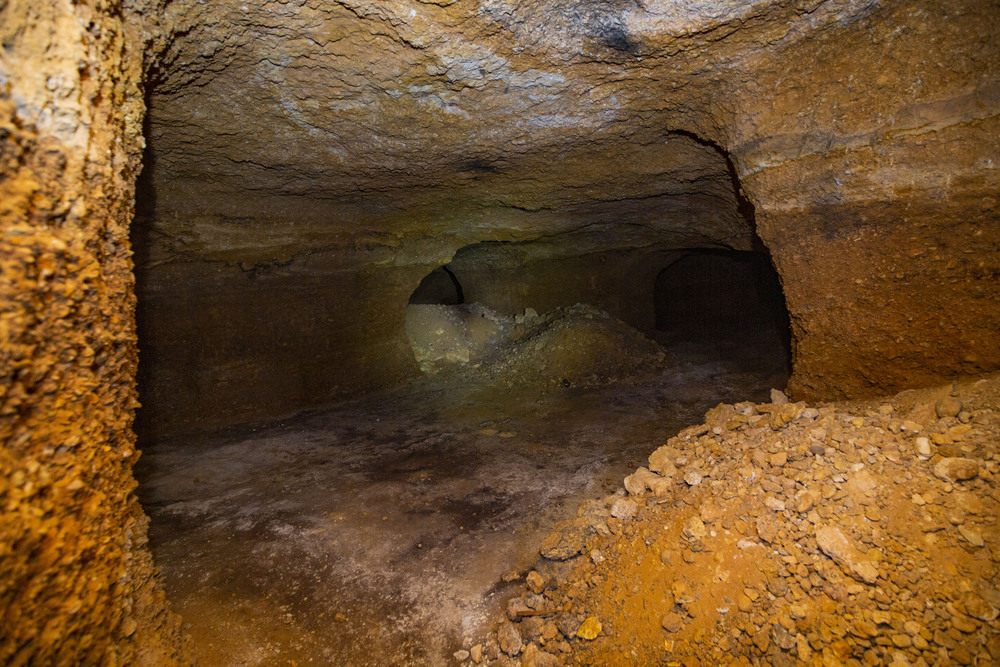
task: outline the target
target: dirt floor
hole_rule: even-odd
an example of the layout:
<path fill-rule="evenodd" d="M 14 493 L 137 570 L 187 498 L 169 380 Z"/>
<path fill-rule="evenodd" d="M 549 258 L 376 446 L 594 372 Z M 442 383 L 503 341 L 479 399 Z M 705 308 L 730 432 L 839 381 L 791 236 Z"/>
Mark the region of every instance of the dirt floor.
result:
<path fill-rule="evenodd" d="M 476 308 L 420 308 L 410 326 L 418 358 L 434 366 L 432 376 L 402 389 L 274 423 L 164 441 L 148 447 L 137 471 L 155 556 L 174 607 L 181 614 L 201 665 L 591 665 L 1000 665 L 1000 527 L 1000 375 L 863 403 L 805 405 L 774 389 L 786 381 L 784 357 L 759 345 L 662 348 L 588 306 L 504 319 Z M 606 362 L 626 370 L 615 384 Z"/>
<path fill-rule="evenodd" d="M 717 352 L 673 351 L 668 364 L 640 383 L 582 388 L 553 377 L 536 386 L 478 381 L 460 372 L 423 380 L 397 391 L 298 416 L 282 422 L 243 427 L 195 437 L 179 437 L 147 445 L 137 470 L 142 502 L 151 519 L 151 544 L 174 609 L 182 615 L 200 665 L 450 665 L 472 661 L 471 650 L 504 619 L 507 600 L 521 592 L 525 574 L 537 564 L 540 544 L 558 522 L 574 515 L 582 500 L 600 504 L 653 451 L 720 401 L 763 400 L 786 379 L 783 359 L 718 361 Z M 576 558 L 554 569 L 567 576 Z M 498 660 L 508 658 L 487 640 Z M 546 346 L 531 346 L 535 355 Z"/>

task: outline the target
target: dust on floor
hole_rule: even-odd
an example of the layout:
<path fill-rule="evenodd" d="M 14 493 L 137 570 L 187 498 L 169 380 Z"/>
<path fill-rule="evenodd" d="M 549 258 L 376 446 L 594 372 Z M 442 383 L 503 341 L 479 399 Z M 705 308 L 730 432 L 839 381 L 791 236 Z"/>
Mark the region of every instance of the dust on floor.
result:
<path fill-rule="evenodd" d="M 456 379 L 418 382 L 402 390 L 307 414 L 286 421 L 158 442 L 148 446 L 137 469 L 141 499 L 151 519 L 151 545 L 174 609 L 182 615 L 200 665 L 334 664 L 339 665 L 451 665 L 454 653 L 488 631 L 517 587 L 510 573 L 524 574 L 538 556 L 538 545 L 557 520 L 573 515 L 581 500 L 605 497 L 654 449 L 721 400 L 760 400 L 785 381 L 782 368 L 752 374 L 719 362 L 675 360 L 670 369 L 648 384 L 588 389 L 552 387 L 538 391 L 487 388 Z"/>

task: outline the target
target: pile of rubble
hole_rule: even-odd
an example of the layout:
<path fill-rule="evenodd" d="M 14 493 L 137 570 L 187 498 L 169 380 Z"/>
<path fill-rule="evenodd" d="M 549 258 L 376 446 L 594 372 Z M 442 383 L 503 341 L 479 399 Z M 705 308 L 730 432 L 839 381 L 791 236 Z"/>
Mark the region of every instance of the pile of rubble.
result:
<path fill-rule="evenodd" d="M 459 306 L 413 305 L 409 306 L 407 330 L 420 367 L 427 374 L 450 372 L 477 383 L 509 387 L 596 387 L 650 377 L 664 369 L 667 356 L 663 348 L 630 326 L 591 306 L 582 304 L 558 308 L 539 316 L 532 308 L 517 316 L 505 316 L 477 304 L 464 304 Z"/>
<path fill-rule="evenodd" d="M 649 464 L 625 479 L 625 489 L 601 501 L 585 501 L 577 518 L 561 522 L 541 546 L 541 559 L 527 576 L 523 593 L 509 601 L 507 619 L 490 639 L 456 653 L 459 663 L 547 667 L 568 664 L 593 665 L 809 664 L 820 665 L 983 665 L 1000 663 L 1000 578 L 997 565 L 1000 560 L 1000 375 L 937 390 L 909 391 L 882 401 L 809 407 L 774 390 L 771 403 L 721 405 L 708 412 L 704 424 L 686 429 L 650 455 Z"/>

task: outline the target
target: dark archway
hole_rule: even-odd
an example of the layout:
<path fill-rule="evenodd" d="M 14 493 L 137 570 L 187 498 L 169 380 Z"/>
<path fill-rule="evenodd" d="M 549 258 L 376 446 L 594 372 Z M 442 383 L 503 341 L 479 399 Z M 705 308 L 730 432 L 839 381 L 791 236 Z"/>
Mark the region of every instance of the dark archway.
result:
<path fill-rule="evenodd" d="M 790 369 L 790 335 L 789 318 L 780 281 L 768 255 L 762 252 L 712 249 L 696 249 L 684 253 L 657 275 L 654 288 L 655 316 L 657 336 L 668 347 L 681 347 L 723 358 L 768 365 L 779 363 L 786 369 Z"/>
<path fill-rule="evenodd" d="M 448 266 L 441 266 L 434 270 L 424 277 L 409 299 L 409 305 L 456 305 L 463 304 L 465 300 L 462 286 L 455 274 Z"/>

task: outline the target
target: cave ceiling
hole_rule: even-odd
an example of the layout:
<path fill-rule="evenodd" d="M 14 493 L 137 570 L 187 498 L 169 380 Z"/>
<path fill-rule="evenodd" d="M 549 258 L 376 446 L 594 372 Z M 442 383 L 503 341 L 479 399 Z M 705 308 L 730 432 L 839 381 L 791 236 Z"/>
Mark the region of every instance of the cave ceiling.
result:
<path fill-rule="evenodd" d="M 362 225 L 378 233 L 416 225 L 422 235 L 454 232 L 457 225 L 535 230 L 626 222 L 673 233 L 685 243 L 698 244 L 709 238 L 727 245 L 746 245 L 747 224 L 738 211 L 733 179 L 722 151 L 732 76 L 755 51 L 848 20 L 866 10 L 866 3 L 808 2 L 534 1 L 292 1 L 286 2 L 178 2 L 168 12 L 175 36 L 150 75 L 148 134 L 156 202 L 163 210 L 185 211 L 203 243 L 239 244 L 222 230 L 208 231 L 190 218 L 195 213 L 255 221 L 293 209 L 301 219 L 323 218 L 330 230 Z"/>
<path fill-rule="evenodd" d="M 768 188 L 784 191 L 768 206 L 806 207 L 898 189 L 899 171 L 887 175 L 883 155 L 864 154 L 877 141 L 892 141 L 936 113 L 933 101 L 905 104 L 950 87 L 967 96 L 967 116 L 990 117 L 997 105 L 998 86 L 975 52 L 955 61 L 929 59 L 921 50 L 937 41 L 961 40 L 962 22 L 944 22 L 934 35 L 921 35 L 933 17 L 922 3 L 828 0 L 789 1 L 493 0 L 295 0 L 254 3 L 179 0 L 167 5 L 160 29 L 171 36 L 148 73 L 147 188 L 140 190 L 139 210 L 155 211 L 161 232 L 182 237 L 188 250 L 331 243 L 332 234 L 391 235 L 400 246 L 419 239 L 450 237 L 452 248 L 480 240 L 521 240 L 553 231 L 625 223 L 670 235 L 680 244 L 749 247 L 747 216 L 738 208 L 736 175 L 754 174 Z M 953 8 L 967 23 L 976 7 Z M 852 168 L 849 160 L 880 163 Z M 800 159 L 803 168 L 780 169 Z M 913 173 L 915 184 L 929 174 Z M 910 64 L 895 68 L 893 57 Z"/>

